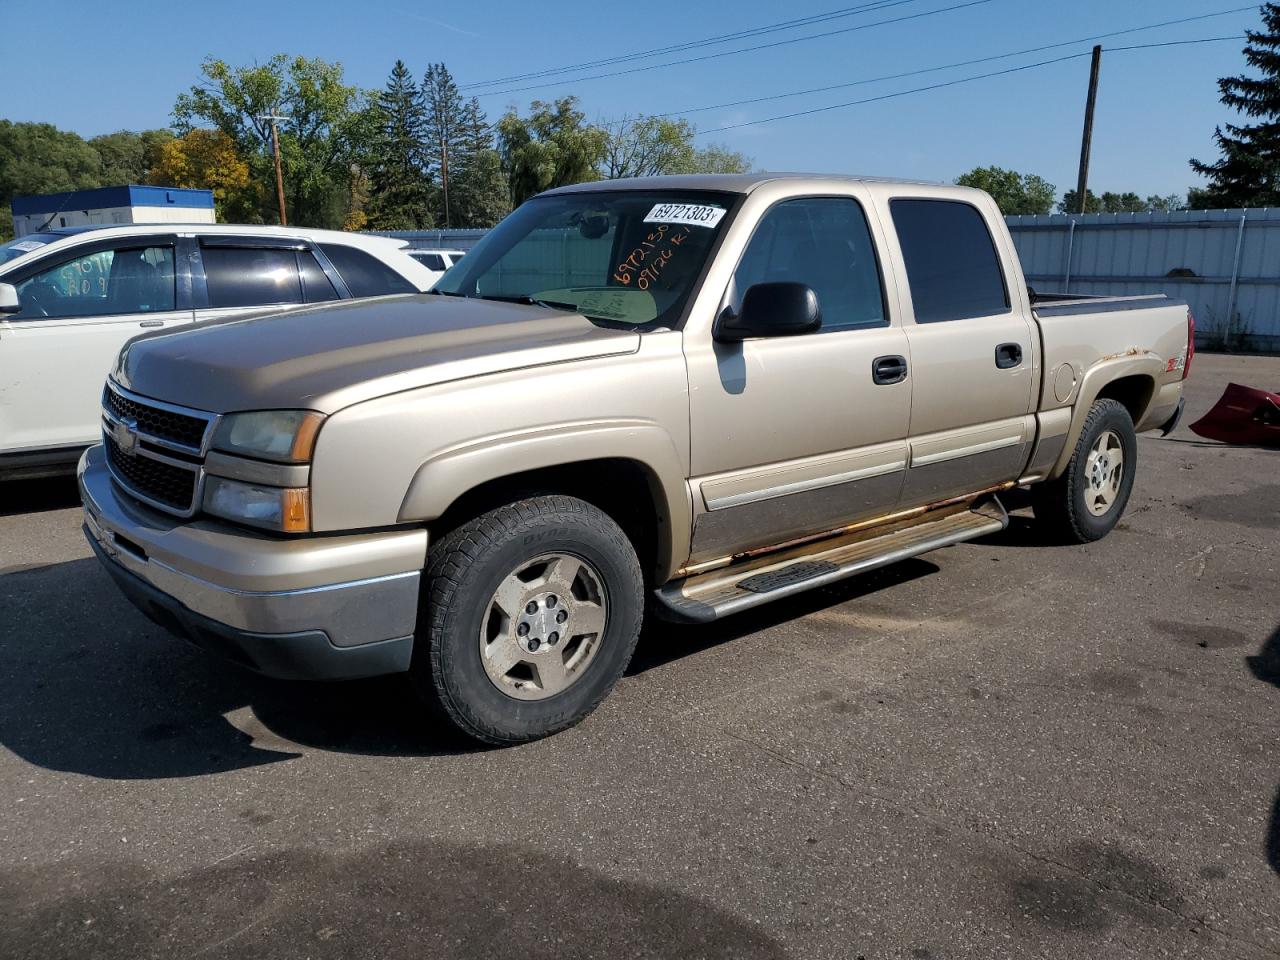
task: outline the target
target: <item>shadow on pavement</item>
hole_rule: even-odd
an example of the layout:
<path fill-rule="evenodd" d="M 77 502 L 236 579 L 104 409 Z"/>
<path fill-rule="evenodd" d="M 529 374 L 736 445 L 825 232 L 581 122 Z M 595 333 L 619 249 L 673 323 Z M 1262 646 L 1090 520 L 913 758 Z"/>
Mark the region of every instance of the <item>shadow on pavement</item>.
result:
<path fill-rule="evenodd" d="M 827 608 L 835 606 L 938 572 L 940 568 L 928 560 L 913 558 L 839 582 L 828 587 L 815 589 L 704 625 L 684 625 L 665 622 L 652 615 L 648 616 L 637 648 L 626 674 L 635 675 L 730 641 Z"/>
<path fill-rule="evenodd" d="M 48 958 L 127 958 L 164 955 L 248 958 L 297 956 L 415 958 L 706 957 L 783 958 L 786 951 L 755 923 L 676 890 L 603 875 L 563 857 L 549 856 L 515 843 L 493 846 L 415 840 L 340 851 L 290 848 L 259 851 L 173 875 L 116 859 L 0 869 L 0 924 L 13 955 Z"/>
<path fill-rule="evenodd" d="M 1256 678 L 1280 688 L 1280 628 L 1277 629 L 1261 648 L 1258 654 L 1247 658 L 1246 662 Z M 1278 790 L 1271 812 L 1265 846 L 1267 861 L 1275 873 L 1280 874 L 1280 790 Z"/>
<path fill-rule="evenodd" d="M 148 779 L 198 776 L 295 759 L 298 746 L 371 755 L 442 755 L 484 750 L 429 715 L 402 676 L 336 683 L 289 682 L 261 677 L 226 663 L 175 638 L 143 617 L 120 594 L 92 558 L 14 572 L 0 578 L 0 744 L 39 767 L 113 779 Z M 704 627 L 649 624 L 628 672 L 633 675 L 770 626 L 936 572 L 938 566 L 918 558 Z"/>
<path fill-rule="evenodd" d="M 80 499 L 75 475 L 68 475 L 40 479 L 0 481 L 0 516 L 6 516 L 63 509 L 80 506 Z"/>
<path fill-rule="evenodd" d="M 15 572 L 0 578 L 0 744 L 38 766 L 103 778 L 142 779 L 197 776 L 297 758 L 292 745 L 370 754 L 425 755 L 471 751 L 477 747 L 431 720 L 402 677 L 328 684 L 270 680 L 227 664 L 175 638 L 143 617 L 121 596 L 94 559 L 85 559 Z M 234 724 L 225 715 L 248 706 L 253 713 L 236 714 Z"/>

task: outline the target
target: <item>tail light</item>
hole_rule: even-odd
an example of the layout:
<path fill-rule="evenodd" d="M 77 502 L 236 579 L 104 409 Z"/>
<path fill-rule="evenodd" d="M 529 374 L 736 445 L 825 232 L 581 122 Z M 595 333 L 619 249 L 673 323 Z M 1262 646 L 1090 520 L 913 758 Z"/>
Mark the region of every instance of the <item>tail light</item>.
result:
<path fill-rule="evenodd" d="M 1183 375 L 1182 379 L 1186 380 L 1189 376 L 1192 360 L 1194 355 L 1195 319 L 1192 311 L 1188 307 L 1187 316 L 1188 329 L 1186 357 L 1183 369 Z"/>

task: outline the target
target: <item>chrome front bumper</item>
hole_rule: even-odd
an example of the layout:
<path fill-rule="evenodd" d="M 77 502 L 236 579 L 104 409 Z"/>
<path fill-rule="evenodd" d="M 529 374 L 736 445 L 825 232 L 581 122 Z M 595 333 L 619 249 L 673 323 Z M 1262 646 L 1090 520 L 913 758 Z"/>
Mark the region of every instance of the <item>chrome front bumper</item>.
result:
<path fill-rule="evenodd" d="M 417 615 L 420 573 L 426 560 L 427 533 L 421 529 L 364 534 L 282 539 L 207 520 L 182 521 L 146 507 L 119 492 L 109 475 L 102 446 L 88 449 L 78 467 L 86 535 L 112 577 L 143 612 L 177 634 L 262 672 L 279 676 L 339 678 L 407 670 Z"/>

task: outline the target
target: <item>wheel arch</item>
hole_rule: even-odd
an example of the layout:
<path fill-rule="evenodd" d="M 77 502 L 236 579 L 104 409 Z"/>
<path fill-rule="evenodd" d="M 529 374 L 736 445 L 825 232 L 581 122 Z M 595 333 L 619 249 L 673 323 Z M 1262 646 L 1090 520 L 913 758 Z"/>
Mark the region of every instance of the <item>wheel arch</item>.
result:
<path fill-rule="evenodd" d="M 653 423 L 633 422 L 555 429 L 468 445 L 445 453 L 423 464 L 414 475 L 399 511 L 399 521 L 425 522 L 435 535 L 500 504 L 533 493 L 556 493 L 574 496 L 598 507 L 619 523 L 636 548 L 647 577 L 656 585 L 668 580 L 688 556 L 692 508 L 682 463 L 668 435 Z"/>
<path fill-rule="evenodd" d="M 1090 410 L 1098 399 L 1114 399 L 1126 408 L 1137 430 L 1156 396 L 1158 378 L 1165 370 L 1165 362 L 1151 353 L 1141 353 L 1103 360 L 1088 370 L 1082 380 L 1075 399 L 1071 421 L 1063 448 L 1047 479 L 1056 478 L 1064 472 L 1074 452 Z"/>

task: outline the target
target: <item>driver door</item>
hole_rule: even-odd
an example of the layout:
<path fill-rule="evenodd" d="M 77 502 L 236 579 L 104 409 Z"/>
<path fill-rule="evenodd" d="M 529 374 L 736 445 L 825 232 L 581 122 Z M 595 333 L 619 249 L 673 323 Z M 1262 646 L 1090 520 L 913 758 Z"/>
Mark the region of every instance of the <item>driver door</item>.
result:
<path fill-rule="evenodd" d="M 760 282 L 798 282 L 809 286 L 817 295 L 823 323 L 816 333 L 723 343 L 686 334 L 685 347 L 691 390 L 691 464 L 695 514 L 691 563 L 696 564 L 818 533 L 894 510 L 905 476 L 912 385 L 907 373 L 908 344 L 903 330 L 888 311 L 870 223 L 863 204 L 854 195 L 782 199 L 763 214 L 738 264 L 726 297 L 728 309 L 737 310 L 748 287 Z"/>
<path fill-rule="evenodd" d="M 100 403 L 104 382 L 118 353 L 128 340 L 147 331 L 192 323 L 189 297 L 180 297 L 175 237 L 131 237 L 98 243 L 77 245 L 73 250 L 56 253 L 3 278 L 17 288 L 22 309 L 0 320 L 0 452 L 84 446 L 97 442 L 100 435 Z"/>

